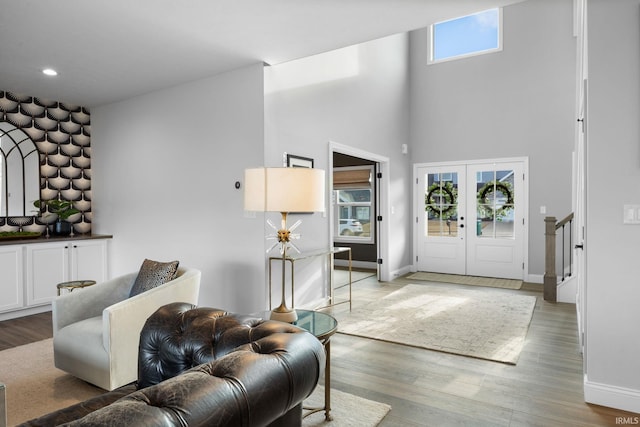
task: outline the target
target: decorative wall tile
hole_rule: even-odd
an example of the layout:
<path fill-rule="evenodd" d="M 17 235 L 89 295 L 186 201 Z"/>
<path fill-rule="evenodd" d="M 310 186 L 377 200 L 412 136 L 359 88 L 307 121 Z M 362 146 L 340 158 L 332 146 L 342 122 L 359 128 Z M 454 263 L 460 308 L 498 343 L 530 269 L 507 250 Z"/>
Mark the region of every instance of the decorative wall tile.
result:
<path fill-rule="evenodd" d="M 70 218 L 75 234 L 91 233 L 91 154 L 90 141 L 91 131 L 89 110 L 84 107 L 17 94 L 10 92 L 0 91 L 0 121 L 6 121 L 21 129 L 34 141 L 40 155 L 40 199 L 45 200 L 59 199 L 73 201 L 74 207 L 82 212 Z M 0 219 L 0 227 L 5 231 L 17 231 L 22 229 L 32 231 L 45 231 L 47 225 L 37 217 L 10 217 Z"/>

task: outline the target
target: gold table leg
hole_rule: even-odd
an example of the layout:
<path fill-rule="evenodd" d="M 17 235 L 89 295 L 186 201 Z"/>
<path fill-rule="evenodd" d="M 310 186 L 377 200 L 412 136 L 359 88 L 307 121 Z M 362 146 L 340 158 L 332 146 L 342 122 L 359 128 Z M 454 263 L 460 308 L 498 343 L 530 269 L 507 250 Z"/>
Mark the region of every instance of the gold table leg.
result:
<path fill-rule="evenodd" d="M 330 395 L 331 386 L 330 381 L 330 353 L 331 355 L 330 346 L 330 340 L 327 340 L 325 347 L 326 356 L 325 367 L 325 419 L 328 421 L 334 420 L 330 413 L 331 410 Z"/>
<path fill-rule="evenodd" d="M 309 411 L 303 415 L 303 419 L 314 413 L 319 412 L 323 410 L 325 411 L 325 418 L 328 422 L 333 420 L 331 413 L 330 392 L 331 388 L 330 373 L 330 357 L 331 353 L 330 346 L 330 339 L 323 342 L 324 347 L 326 356 L 325 361 L 324 402 L 324 407 L 304 407 L 304 409 Z"/>

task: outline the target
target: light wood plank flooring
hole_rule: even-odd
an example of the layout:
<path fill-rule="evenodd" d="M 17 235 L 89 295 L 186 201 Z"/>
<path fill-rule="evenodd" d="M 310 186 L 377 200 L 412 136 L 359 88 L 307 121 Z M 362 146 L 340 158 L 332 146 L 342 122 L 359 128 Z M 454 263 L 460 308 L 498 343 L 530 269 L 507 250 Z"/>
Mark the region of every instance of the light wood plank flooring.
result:
<path fill-rule="evenodd" d="M 391 405 L 392 409 L 380 426 L 616 426 L 616 417 L 635 417 L 639 415 L 600 406 L 587 404 L 583 400 L 583 372 L 577 334 L 575 306 L 571 304 L 549 303 L 543 300 L 541 286 L 526 284 L 522 290 L 514 291 L 501 289 L 472 287 L 490 292 L 517 292 L 538 297 L 524 349 L 516 366 L 344 335 L 337 333 L 332 339 L 332 387 L 337 389 Z M 392 292 L 409 283 L 421 283 L 401 278 L 385 284 L 371 278 L 355 283 L 353 289 L 353 308 L 357 307 Z M 338 318 L 348 312 L 348 303 L 327 310 Z M 337 291 L 347 296 L 347 286 Z M 464 288 L 465 285 L 437 284 Z"/>
<path fill-rule="evenodd" d="M 332 337 L 332 387 L 350 393 L 392 405 L 392 410 L 382 422 L 381 426 L 589 426 L 616 426 L 616 417 L 634 417 L 639 415 L 584 403 L 582 389 L 582 359 L 578 347 L 575 308 L 569 304 L 555 304 L 544 302 L 538 286 L 529 286 L 519 291 L 485 288 L 486 292 L 520 292 L 538 297 L 525 346 L 517 365 L 514 366 L 339 334 Z M 42 314 L 0 322 L 0 350 L 51 337 L 51 313 Z M 354 283 L 353 306 L 357 307 L 391 292 L 411 282 L 402 278 L 383 284 L 372 278 Z M 330 309 L 338 318 L 348 312 L 348 303 Z M 338 289 L 338 295 L 347 293 L 347 287 Z"/>

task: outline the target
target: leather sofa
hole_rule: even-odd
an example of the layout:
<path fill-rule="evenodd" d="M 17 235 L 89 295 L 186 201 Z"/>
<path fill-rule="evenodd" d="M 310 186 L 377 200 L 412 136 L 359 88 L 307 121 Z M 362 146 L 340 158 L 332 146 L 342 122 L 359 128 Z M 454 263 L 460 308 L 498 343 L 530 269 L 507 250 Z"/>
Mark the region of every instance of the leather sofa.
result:
<path fill-rule="evenodd" d="M 230 313 L 215 308 L 199 308 L 189 303 L 171 303 L 160 308 L 148 318 L 140 334 L 137 382 L 27 422 L 22 426 L 54 426 L 64 424 L 70 426 L 132 426 L 143 425 L 166 426 L 300 426 L 302 419 L 302 402 L 315 388 L 323 372 L 325 358 L 324 347 L 314 336 L 302 329 L 290 324 Z"/>

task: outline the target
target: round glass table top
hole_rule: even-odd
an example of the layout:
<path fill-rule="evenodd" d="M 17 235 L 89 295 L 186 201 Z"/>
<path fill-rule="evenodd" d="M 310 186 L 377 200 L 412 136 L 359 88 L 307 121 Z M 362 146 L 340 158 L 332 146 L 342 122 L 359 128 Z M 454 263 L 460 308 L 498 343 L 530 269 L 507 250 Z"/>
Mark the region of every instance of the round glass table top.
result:
<path fill-rule="evenodd" d="M 72 280 L 74 281 L 70 281 L 59 283 L 56 285 L 59 287 L 83 287 L 90 286 L 96 284 L 96 280 Z"/>
<path fill-rule="evenodd" d="M 328 338 L 336 332 L 338 324 L 337 320 L 333 317 L 325 313 L 315 311 L 296 309 L 298 319 L 293 324 L 302 328 L 310 332 L 320 340 L 324 340 Z"/>

